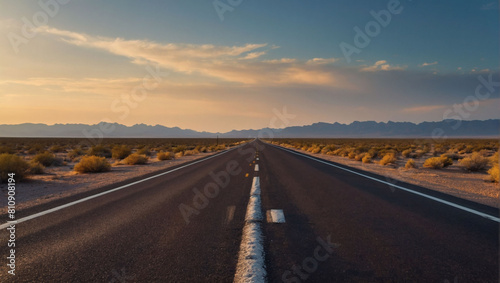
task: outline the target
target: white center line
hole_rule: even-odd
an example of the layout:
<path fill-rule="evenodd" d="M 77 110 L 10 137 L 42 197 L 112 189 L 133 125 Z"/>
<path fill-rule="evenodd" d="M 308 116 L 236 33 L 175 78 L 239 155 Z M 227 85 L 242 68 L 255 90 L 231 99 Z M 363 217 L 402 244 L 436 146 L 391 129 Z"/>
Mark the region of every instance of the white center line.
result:
<path fill-rule="evenodd" d="M 257 176 L 253 178 L 252 186 L 251 190 L 250 195 L 260 195 L 260 177 Z"/>
<path fill-rule="evenodd" d="M 245 219 L 245 225 L 243 230 L 242 239 L 239 252 L 237 267 L 234 279 L 235 283 L 247 282 L 258 283 L 262 283 L 266 282 L 265 254 L 264 250 L 261 224 L 262 220 L 262 212 L 260 194 L 260 181 L 259 177 L 254 177 Z"/>
<path fill-rule="evenodd" d="M 234 218 L 235 208 L 236 208 L 233 204 L 232 206 L 228 206 L 227 208 L 225 222 L 226 225 L 230 224 Z"/>
<path fill-rule="evenodd" d="M 257 163 L 255 166 L 255 171 L 258 172 L 259 170 L 259 166 Z"/>
<path fill-rule="evenodd" d="M 268 210 L 267 217 L 267 222 L 270 223 L 286 223 L 284 214 L 283 210 L 279 209 L 270 209 L 272 210 Z"/>

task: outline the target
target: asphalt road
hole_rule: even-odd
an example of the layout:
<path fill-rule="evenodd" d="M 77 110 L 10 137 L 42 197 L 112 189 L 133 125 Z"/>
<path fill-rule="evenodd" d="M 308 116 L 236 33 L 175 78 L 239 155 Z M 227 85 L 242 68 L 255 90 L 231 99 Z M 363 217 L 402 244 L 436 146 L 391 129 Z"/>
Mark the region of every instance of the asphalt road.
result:
<path fill-rule="evenodd" d="M 264 213 L 271 209 L 281 209 L 284 214 L 286 223 L 262 222 L 267 280 L 271 282 L 499 282 L 499 223 L 495 221 L 352 173 L 258 141 L 165 174 L 129 185 L 133 182 L 117 184 L 122 189 L 16 224 L 16 276 L 9 275 L 7 241 L 10 232 L 5 229 L 0 230 L 1 242 L 0 282 L 232 282 L 235 275 L 246 212 L 253 177 L 260 177 L 262 208 Z M 454 203 L 472 210 L 498 217 L 498 209 L 476 204 L 403 183 L 397 183 L 402 187 Z M 16 215 L 18 220 L 97 193 L 91 192 L 20 212 Z M 366 173 L 370 177 L 386 181 L 384 177 Z M 114 188 L 109 186 L 97 192 L 103 192 Z M 255 164 L 260 168 L 256 173 Z"/>

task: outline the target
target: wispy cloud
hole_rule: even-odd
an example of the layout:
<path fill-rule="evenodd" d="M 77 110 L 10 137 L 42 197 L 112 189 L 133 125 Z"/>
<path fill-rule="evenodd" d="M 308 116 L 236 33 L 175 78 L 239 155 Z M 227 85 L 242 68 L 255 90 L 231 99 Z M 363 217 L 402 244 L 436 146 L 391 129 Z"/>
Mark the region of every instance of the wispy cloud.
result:
<path fill-rule="evenodd" d="M 37 29 L 39 33 L 51 36 L 70 44 L 82 47 L 101 49 L 116 55 L 128 57 L 135 64 L 141 64 L 156 63 L 175 72 L 187 74 L 196 74 L 217 79 L 228 82 L 247 84 L 265 84 L 270 85 L 291 83 L 328 85 L 348 88 L 343 80 L 339 79 L 337 74 L 329 69 L 322 67 L 338 60 L 334 58 L 315 58 L 308 61 L 299 61 L 294 59 L 268 60 L 254 60 L 265 54 L 270 50 L 277 48 L 276 46 L 269 47 L 267 43 L 255 44 L 247 44 L 239 46 L 223 46 L 207 44 L 198 45 L 190 44 L 166 43 L 162 44 L 146 40 L 127 40 L 120 38 L 111 38 L 95 36 L 52 28 L 45 26 Z"/>
<path fill-rule="evenodd" d="M 386 60 L 380 60 L 376 62 L 375 63 L 375 64 L 371 66 L 366 66 L 360 69 L 360 71 L 366 72 L 385 71 L 398 70 L 402 70 L 406 69 L 404 67 L 396 66 L 392 66 L 389 64 L 388 64 Z"/>
<path fill-rule="evenodd" d="M 483 4 L 480 9 L 483 10 L 494 10 L 498 8 L 498 2 L 491 2 L 489 3 Z"/>
<path fill-rule="evenodd" d="M 436 110 L 445 109 L 446 107 L 446 105 L 428 105 L 424 106 L 417 106 L 405 108 L 402 109 L 401 112 L 409 112 L 426 113 L 431 112 Z"/>
<path fill-rule="evenodd" d="M 439 62 L 435 61 L 430 63 L 425 62 L 419 65 L 419 67 L 431 66 L 432 65 L 437 65 L 438 63 Z"/>

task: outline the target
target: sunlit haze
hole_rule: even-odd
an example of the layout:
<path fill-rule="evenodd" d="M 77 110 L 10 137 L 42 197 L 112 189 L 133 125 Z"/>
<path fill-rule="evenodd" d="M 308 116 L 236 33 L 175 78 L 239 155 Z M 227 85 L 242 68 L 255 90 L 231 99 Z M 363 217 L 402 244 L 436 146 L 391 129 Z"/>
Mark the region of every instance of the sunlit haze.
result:
<path fill-rule="evenodd" d="M 211 1 L 96 1 L 45 1 L 17 1 L 0 2 L 0 124 L 39 123 L 76 123 L 93 124 L 104 121 L 130 125 L 141 123 L 216 132 L 267 127 L 277 113 L 285 111 L 294 117 L 287 126 L 326 122 L 350 123 L 354 121 L 436 121 L 457 117 L 469 120 L 499 118 L 499 46 L 498 1 L 492 1 L 292 1 L 266 1 L 244 0 L 232 6 Z M 476 90 L 481 83 L 480 77 L 497 83 L 490 94 L 485 86 L 478 97 Z M 459 114 L 460 106 L 468 103 L 468 112 Z"/>

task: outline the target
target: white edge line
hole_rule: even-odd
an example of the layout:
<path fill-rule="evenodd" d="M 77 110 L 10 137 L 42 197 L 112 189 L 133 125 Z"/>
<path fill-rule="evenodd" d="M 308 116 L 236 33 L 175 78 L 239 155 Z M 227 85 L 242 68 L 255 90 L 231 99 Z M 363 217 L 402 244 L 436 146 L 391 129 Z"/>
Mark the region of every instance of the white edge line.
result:
<path fill-rule="evenodd" d="M 369 176 L 363 174 L 352 170 L 335 165 L 322 160 L 317 159 L 294 151 L 273 145 L 271 145 L 277 148 L 284 150 L 297 155 L 305 157 L 330 166 L 367 178 L 399 189 L 405 191 L 427 198 L 450 206 L 463 210 L 482 217 L 495 221 L 500 223 L 500 218 L 492 216 L 488 214 L 477 211 L 460 205 L 444 200 L 419 192 L 397 185 Z"/>
<path fill-rule="evenodd" d="M 232 151 L 241 146 L 236 147 L 228 150 L 208 157 L 204 159 L 195 161 L 191 163 L 150 177 L 127 184 L 113 189 L 109 190 L 81 199 L 50 209 L 41 212 L 25 217 L 15 220 L 16 223 L 13 221 L 0 225 L 0 230 L 4 229 L 8 227 L 12 224 L 18 224 L 29 220 L 34 219 L 47 214 L 78 204 L 101 196 L 138 184 L 148 180 L 156 178 L 193 165 L 210 159 L 218 156 Z M 242 146 L 246 144 L 240 145 Z"/>

